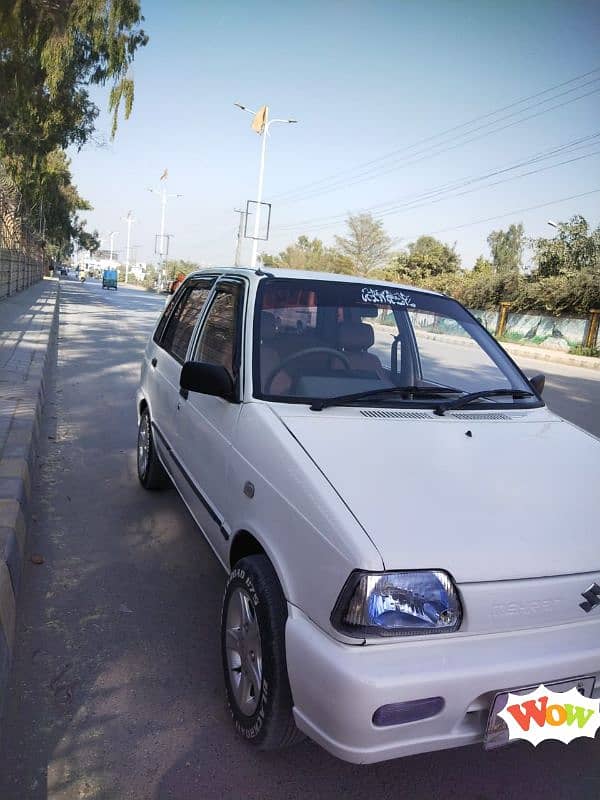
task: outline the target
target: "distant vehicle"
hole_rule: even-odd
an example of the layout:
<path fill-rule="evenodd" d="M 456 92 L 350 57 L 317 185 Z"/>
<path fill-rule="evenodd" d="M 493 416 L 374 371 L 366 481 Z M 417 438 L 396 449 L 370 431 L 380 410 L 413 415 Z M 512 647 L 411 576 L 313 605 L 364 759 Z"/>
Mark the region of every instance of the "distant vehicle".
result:
<path fill-rule="evenodd" d="M 119 287 L 117 286 L 118 280 L 118 275 L 117 270 L 113 269 L 106 269 L 103 271 L 102 282 L 102 288 L 105 289 L 114 288 L 115 290 Z"/>

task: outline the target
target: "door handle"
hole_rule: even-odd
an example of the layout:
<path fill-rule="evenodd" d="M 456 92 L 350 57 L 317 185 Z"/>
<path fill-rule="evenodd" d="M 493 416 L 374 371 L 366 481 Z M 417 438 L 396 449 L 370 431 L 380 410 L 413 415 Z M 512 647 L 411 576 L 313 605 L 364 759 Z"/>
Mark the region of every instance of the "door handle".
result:
<path fill-rule="evenodd" d="M 157 363 L 157 359 L 158 358 L 154 357 L 151 359 L 151 363 L 152 367 L 156 367 Z"/>

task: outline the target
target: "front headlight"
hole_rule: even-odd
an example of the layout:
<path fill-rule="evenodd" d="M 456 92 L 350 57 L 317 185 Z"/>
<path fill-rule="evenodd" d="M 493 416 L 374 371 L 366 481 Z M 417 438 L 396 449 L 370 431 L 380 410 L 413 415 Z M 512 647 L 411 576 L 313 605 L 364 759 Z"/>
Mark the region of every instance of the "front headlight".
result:
<path fill-rule="evenodd" d="M 459 628 L 462 617 L 461 605 L 454 585 L 449 575 L 442 570 L 426 571 L 367 573 L 356 571 L 351 574 L 342 591 L 331 616 L 331 622 L 336 629 L 352 637 L 418 635 L 434 633 L 453 632 Z"/>

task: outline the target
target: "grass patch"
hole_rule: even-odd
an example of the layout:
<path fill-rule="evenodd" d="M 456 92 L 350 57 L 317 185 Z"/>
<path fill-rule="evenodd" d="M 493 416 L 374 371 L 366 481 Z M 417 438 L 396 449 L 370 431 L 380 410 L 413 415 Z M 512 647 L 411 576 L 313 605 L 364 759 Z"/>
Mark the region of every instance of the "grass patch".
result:
<path fill-rule="evenodd" d="M 582 345 L 576 345 L 570 347 L 569 352 L 570 354 L 591 357 L 600 357 L 600 349 L 596 347 L 586 347 Z"/>
<path fill-rule="evenodd" d="M 504 334 L 500 337 L 500 341 L 512 342 L 516 343 L 527 344 L 539 345 L 543 343 L 548 337 L 544 336 L 535 336 L 531 338 L 527 338 L 521 334 L 508 332 Z"/>

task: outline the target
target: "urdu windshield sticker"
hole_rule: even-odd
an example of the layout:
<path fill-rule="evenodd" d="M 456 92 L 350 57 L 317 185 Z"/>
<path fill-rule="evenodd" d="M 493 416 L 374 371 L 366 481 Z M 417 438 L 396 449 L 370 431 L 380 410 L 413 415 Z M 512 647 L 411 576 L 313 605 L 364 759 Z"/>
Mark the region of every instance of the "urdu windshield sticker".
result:
<path fill-rule="evenodd" d="M 416 304 L 412 300 L 411 296 L 399 291 L 391 291 L 387 289 L 375 287 L 363 287 L 361 293 L 363 303 L 387 304 L 391 306 L 401 306 L 405 307 L 416 308 Z"/>

